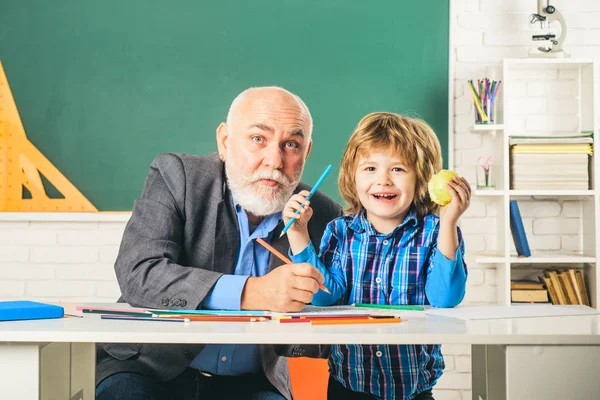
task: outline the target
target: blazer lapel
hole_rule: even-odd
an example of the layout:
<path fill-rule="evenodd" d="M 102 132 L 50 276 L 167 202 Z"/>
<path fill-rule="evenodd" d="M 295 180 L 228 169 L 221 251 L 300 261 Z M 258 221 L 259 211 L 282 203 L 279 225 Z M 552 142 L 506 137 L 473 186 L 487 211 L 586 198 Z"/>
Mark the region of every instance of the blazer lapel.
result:
<path fill-rule="evenodd" d="M 227 274 L 234 274 L 237 258 L 237 254 L 239 246 L 239 229 L 236 215 L 231 201 L 230 196 L 226 195 L 218 205 L 215 233 L 213 256 L 213 270 Z"/>
<path fill-rule="evenodd" d="M 280 222 L 277 226 L 273 232 L 272 236 L 271 245 L 284 255 L 289 258 L 288 252 L 289 248 L 289 242 L 286 234 L 281 238 L 279 237 L 284 226 L 283 222 Z M 269 272 L 275 268 L 279 266 L 286 264 L 271 253 L 269 261 Z"/>

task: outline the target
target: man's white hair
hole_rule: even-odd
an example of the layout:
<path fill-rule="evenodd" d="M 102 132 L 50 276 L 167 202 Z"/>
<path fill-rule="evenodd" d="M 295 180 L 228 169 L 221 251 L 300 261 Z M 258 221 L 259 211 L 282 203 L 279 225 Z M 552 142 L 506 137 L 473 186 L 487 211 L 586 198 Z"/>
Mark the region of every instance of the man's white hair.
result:
<path fill-rule="evenodd" d="M 308 123 L 308 138 L 312 135 L 313 126 L 313 122 L 312 117 L 308 108 L 301 98 L 295 94 L 281 87 L 275 86 L 265 86 L 261 87 L 252 87 L 247 89 L 242 92 L 234 99 L 229 108 L 226 122 L 228 126 L 231 126 L 233 116 L 239 104 L 243 103 L 243 101 L 255 91 L 260 90 L 277 90 L 285 93 L 289 95 L 295 99 L 302 110 L 306 114 Z"/>

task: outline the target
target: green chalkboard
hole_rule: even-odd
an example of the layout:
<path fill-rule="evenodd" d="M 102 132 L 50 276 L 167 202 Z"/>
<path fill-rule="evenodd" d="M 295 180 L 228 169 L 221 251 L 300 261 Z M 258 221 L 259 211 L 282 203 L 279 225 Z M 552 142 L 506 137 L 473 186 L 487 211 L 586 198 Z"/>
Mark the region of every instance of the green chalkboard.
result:
<path fill-rule="evenodd" d="M 249 86 L 280 85 L 303 97 L 314 117 L 314 145 L 303 180 L 311 185 L 330 162 L 336 167 L 321 189 L 339 201 L 336 182 L 337 170 L 345 144 L 358 120 L 368 112 L 385 110 L 419 116 L 431 124 L 440 139 L 446 160 L 448 148 L 448 54 L 449 2 L 441 0 L 375 0 L 371 1 L 305 0 L 200 1 L 118 0 L 87 1 L 75 0 L 19 0 L 0 3 L 0 56 L 28 137 L 100 211 L 130 210 L 142 187 L 151 159 L 161 152 L 209 153 L 215 150 L 215 128 L 225 117 L 232 98 Z"/>

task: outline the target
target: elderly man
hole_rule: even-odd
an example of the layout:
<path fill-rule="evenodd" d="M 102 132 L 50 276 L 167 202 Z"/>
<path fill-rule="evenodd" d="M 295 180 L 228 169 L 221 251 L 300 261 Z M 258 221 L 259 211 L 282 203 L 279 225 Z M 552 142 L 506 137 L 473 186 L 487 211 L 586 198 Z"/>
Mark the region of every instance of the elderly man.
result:
<path fill-rule="evenodd" d="M 307 107 L 299 97 L 281 88 L 264 87 L 245 90 L 232 103 L 226 121 L 217 127 L 218 154 L 195 156 L 180 154 L 161 154 L 153 161 L 141 196 L 135 203 L 132 216 L 125 230 L 115 268 L 124 301 L 134 306 L 179 309 L 250 309 L 284 311 L 300 310 L 312 299 L 324 277 L 309 264 L 284 265 L 254 240 L 261 237 L 284 253 L 288 248 L 287 236 L 278 238 L 283 227 L 281 212 L 292 193 L 309 188 L 300 182 L 305 162 L 311 150 L 312 119 Z M 246 345 L 206 345 L 104 344 L 97 348 L 97 399 L 161 399 L 291 399 L 286 355 L 326 356 L 315 349 L 298 346 Z M 327 223 L 342 214 L 340 206 L 318 191 L 310 201 L 315 214 L 308 225 L 311 239 L 316 247 Z"/>

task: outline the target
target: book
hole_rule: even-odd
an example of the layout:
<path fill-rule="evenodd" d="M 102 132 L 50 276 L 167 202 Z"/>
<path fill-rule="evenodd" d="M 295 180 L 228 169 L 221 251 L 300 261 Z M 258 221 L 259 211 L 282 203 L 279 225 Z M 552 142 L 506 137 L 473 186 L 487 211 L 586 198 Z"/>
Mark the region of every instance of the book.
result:
<path fill-rule="evenodd" d="M 536 290 L 528 289 L 524 290 L 512 289 L 511 292 L 511 301 L 514 302 L 539 303 L 545 303 L 549 302 L 548 293 L 546 289 Z"/>
<path fill-rule="evenodd" d="M 544 271 L 545 276 L 549 279 L 554 290 L 556 294 L 557 304 L 562 305 L 568 304 L 566 297 L 566 295 L 563 291 L 562 287 L 559 280 L 558 273 L 555 271 Z"/>
<path fill-rule="evenodd" d="M 584 281 L 583 274 L 575 269 L 569 269 L 562 272 L 553 270 L 544 270 L 544 276 L 538 276 L 540 281 L 545 283 L 552 304 L 581 305 L 589 306 L 589 299 Z"/>
<path fill-rule="evenodd" d="M 517 202 L 514 200 L 510 200 L 510 224 L 511 232 L 516 249 L 519 256 L 523 256 L 527 257 L 531 256 L 530 250 L 526 235 L 521 217 Z"/>
<path fill-rule="evenodd" d="M 62 318 L 64 314 L 64 309 L 60 306 L 30 301 L 0 301 L 0 321 L 26 320 L 39 319 Z"/>
<path fill-rule="evenodd" d="M 575 274 L 577 282 L 577 286 L 582 298 L 583 304 L 590 307 L 590 303 L 585 284 L 584 280 L 583 275 L 580 271 L 576 271 Z"/>
<path fill-rule="evenodd" d="M 572 285 L 567 271 L 563 271 L 558 273 L 559 281 L 561 285 L 563 292 L 566 296 L 567 304 L 572 305 L 578 304 L 578 303 L 574 288 Z"/>
<path fill-rule="evenodd" d="M 584 305 L 582 294 L 577 280 L 576 272 L 574 269 L 570 269 L 565 272 L 567 274 L 570 286 L 571 286 L 575 296 L 576 302 L 575 304 Z"/>
<path fill-rule="evenodd" d="M 548 292 L 549 298 L 550 296 L 551 303 L 555 305 L 559 303 L 558 299 L 557 294 L 553 286 L 549 277 L 543 276 L 538 276 L 539 280 L 544 283 Z"/>
<path fill-rule="evenodd" d="M 537 137 L 516 137 L 514 136 L 509 138 L 509 145 L 518 144 L 580 144 L 584 144 L 588 143 L 593 144 L 593 138 L 589 136 L 583 137 L 551 137 L 547 136 L 545 137 L 541 136 Z"/>
<path fill-rule="evenodd" d="M 512 281 L 511 282 L 511 289 L 518 289 L 523 290 L 534 289 L 532 290 L 539 289 L 544 289 L 544 283 L 542 282 L 538 282 L 531 280 L 514 280 Z"/>

